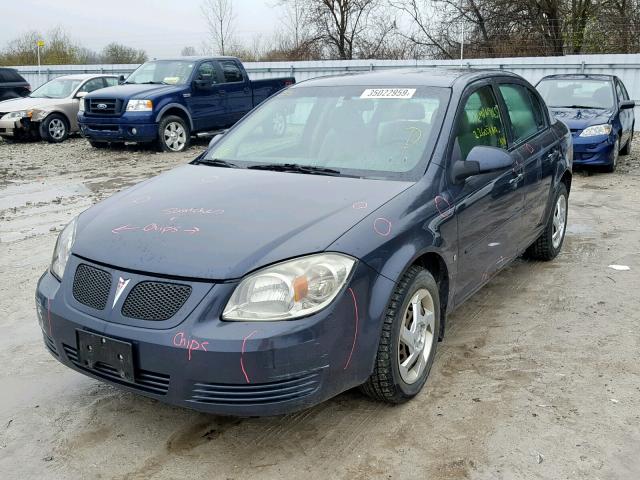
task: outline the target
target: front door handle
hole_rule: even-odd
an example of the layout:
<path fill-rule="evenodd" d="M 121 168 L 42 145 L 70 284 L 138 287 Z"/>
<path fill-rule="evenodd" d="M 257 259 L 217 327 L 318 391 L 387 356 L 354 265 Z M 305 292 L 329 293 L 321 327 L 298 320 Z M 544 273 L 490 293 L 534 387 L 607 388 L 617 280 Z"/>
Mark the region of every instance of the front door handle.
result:
<path fill-rule="evenodd" d="M 226 95 L 226 91 L 224 90 L 219 90 L 219 92 L 218 93 L 223 96 Z"/>
<path fill-rule="evenodd" d="M 519 174 L 510 180 L 509 179 L 509 184 L 513 186 L 513 185 L 517 185 L 518 182 L 523 178 L 524 178 L 524 173 L 519 173 Z"/>

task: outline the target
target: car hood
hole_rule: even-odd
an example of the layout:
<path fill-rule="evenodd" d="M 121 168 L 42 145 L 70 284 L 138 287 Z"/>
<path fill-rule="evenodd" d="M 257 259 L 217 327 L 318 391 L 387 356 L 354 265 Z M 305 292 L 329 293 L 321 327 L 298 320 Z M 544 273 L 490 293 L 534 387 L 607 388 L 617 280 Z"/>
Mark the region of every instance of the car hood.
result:
<path fill-rule="evenodd" d="M 158 96 L 174 93 L 178 93 L 186 89 L 184 85 L 162 85 L 140 84 L 124 84 L 116 86 L 104 88 L 88 94 L 85 98 L 112 98 L 126 100 L 132 98 L 154 99 Z"/>
<path fill-rule="evenodd" d="M 75 255 L 119 268 L 162 275 L 219 280 L 239 278 L 257 268 L 292 257 L 322 251 L 353 226 L 389 200 L 411 186 L 413 182 L 387 181 L 215 167 L 200 165 L 186 165 L 149 180 L 116 195 L 82 213 L 78 220 L 76 239 L 72 250 Z"/>
<path fill-rule="evenodd" d="M 69 99 L 65 98 L 60 99 L 44 98 L 37 98 L 26 97 L 22 98 L 19 98 L 2 101 L 0 103 L 0 111 L 5 113 L 23 110 L 38 109 L 45 109 L 63 103 L 69 102 Z"/>
<path fill-rule="evenodd" d="M 551 113 L 557 118 L 561 120 L 573 130 L 580 130 L 592 125 L 603 124 L 608 122 L 613 112 L 610 110 L 579 108 L 550 108 Z"/>

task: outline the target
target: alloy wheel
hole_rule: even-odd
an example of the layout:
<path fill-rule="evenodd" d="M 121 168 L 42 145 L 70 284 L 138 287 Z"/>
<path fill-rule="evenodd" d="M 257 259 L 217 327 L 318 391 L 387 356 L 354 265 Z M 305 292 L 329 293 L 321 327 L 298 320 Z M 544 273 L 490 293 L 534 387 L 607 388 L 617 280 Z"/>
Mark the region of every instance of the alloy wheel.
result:
<path fill-rule="evenodd" d="M 181 124 L 177 122 L 171 122 L 166 125 L 163 134 L 165 143 L 170 150 L 177 152 L 183 150 L 186 144 L 186 134 L 185 130 Z"/>
<path fill-rule="evenodd" d="M 404 313 L 398 339 L 398 364 L 401 377 L 404 382 L 408 384 L 414 383 L 420 379 L 427 365 L 430 354 L 433 347 L 433 338 L 435 334 L 435 319 L 433 298 L 427 289 L 419 289 L 412 297 Z"/>
<path fill-rule="evenodd" d="M 567 201 L 565 195 L 560 195 L 555 206 L 553 216 L 553 221 L 552 242 L 554 249 L 558 249 L 562 241 L 565 232 L 567 213 Z"/>
<path fill-rule="evenodd" d="M 53 139 L 58 140 L 62 139 L 65 135 L 66 127 L 64 123 L 61 119 L 55 118 L 49 122 L 48 126 L 48 130 L 49 134 Z"/>

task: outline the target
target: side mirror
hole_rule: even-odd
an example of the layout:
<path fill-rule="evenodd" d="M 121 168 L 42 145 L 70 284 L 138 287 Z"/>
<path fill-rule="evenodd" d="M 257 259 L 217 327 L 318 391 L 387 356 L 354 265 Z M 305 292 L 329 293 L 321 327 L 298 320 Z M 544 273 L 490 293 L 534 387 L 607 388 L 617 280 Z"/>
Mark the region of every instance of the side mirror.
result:
<path fill-rule="evenodd" d="M 225 130 L 214 135 L 211 139 L 208 145 L 208 149 L 209 149 L 213 146 L 223 137 L 226 132 Z"/>
<path fill-rule="evenodd" d="M 193 81 L 193 84 L 194 88 L 201 90 L 207 90 L 212 88 L 212 77 L 209 75 L 200 75 L 198 78 Z"/>
<path fill-rule="evenodd" d="M 124 75 L 120 75 L 118 79 L 118 84 L 122 85 L 125 81 L 126 80 Z"/>
<path fill-rule="evenodd" d="M 481 146 L 474 146 L 468 155 L 466 161 L 456 161 L 453 166 L 453 171 L 454 181 L 458 182 L 472 176 L 505 170 L 513 166 L 513 161 L 511 155 L 505 150 L 497 147 Z"/>
<path fill-rule="evenodd" d="M 83 91 L 79 91 L 75 94 L 75 98 L 80 99 L 84 98 L 88 93 L 89 92 Z"/>
<path fill-rule="evenodd" d="M 618 107 L 622 110 L 623 109 L 631 109 L 635 107 L 636 106 L 636 102 L 632 100 L 624 100 L 620 102 L 620 106 Z"/>

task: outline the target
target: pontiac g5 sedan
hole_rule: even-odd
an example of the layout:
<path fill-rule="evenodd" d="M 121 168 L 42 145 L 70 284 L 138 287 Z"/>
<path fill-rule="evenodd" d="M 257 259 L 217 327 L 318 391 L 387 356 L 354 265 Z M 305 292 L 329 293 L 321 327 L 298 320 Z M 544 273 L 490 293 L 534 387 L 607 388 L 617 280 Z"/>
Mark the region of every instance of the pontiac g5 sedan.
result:
<path fill-rule="evenodd" d="M 571 137 L 566 125 L 549 117 L 546 106 L 534 88 L 519 76 L 502 72 L 409 70 L 315 79 L 289 88 L 261 105 L 224 135 L 214 139 L 207 151 L 190 163 L 119 193 L 80 214 L 60 233 L 50 267 L 39 280 L 36 295 L 37 311 L 46 347 L 56 359 L 74 370 L 125 389 L 174 404 L 219 414 L 273 415 L 308 407 L 355 386 L 382 402 L 399 403 L 416 396 L 424 386 L 433 363 L 438 340 L 446 334 L 447 315 L 478 290 L 515 257 L 522 255 L 543 260 L 553 260 L 563 245 L 571 184 Z M 283 135 L 274 136 L 269 127 L 275 117 L 287 118 Z"/>

